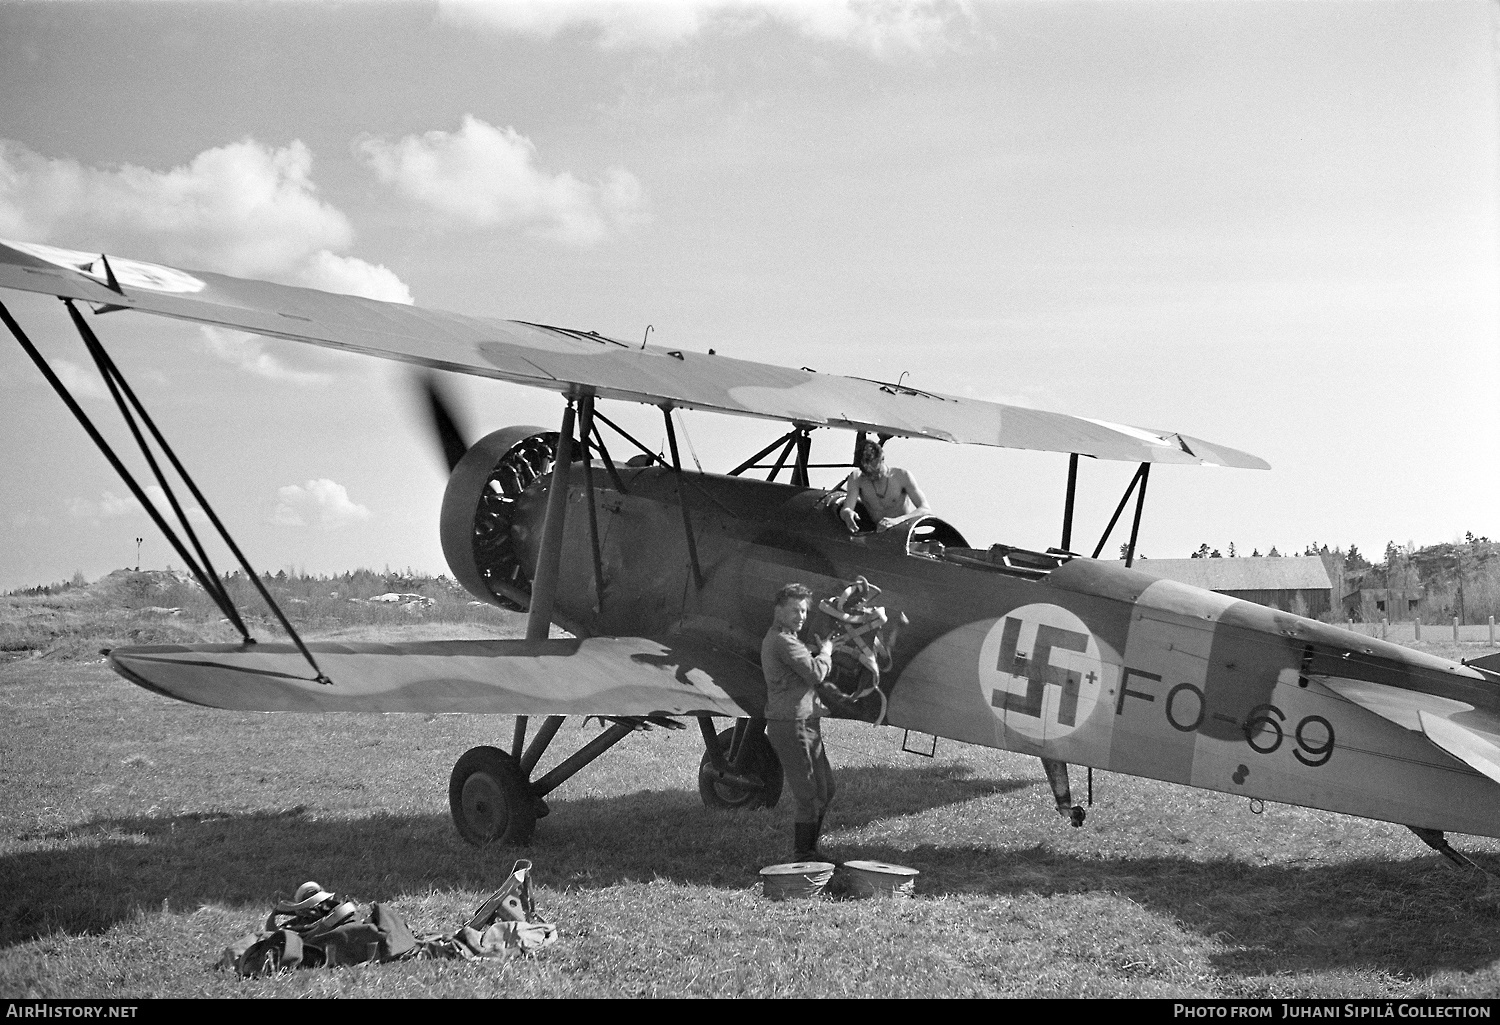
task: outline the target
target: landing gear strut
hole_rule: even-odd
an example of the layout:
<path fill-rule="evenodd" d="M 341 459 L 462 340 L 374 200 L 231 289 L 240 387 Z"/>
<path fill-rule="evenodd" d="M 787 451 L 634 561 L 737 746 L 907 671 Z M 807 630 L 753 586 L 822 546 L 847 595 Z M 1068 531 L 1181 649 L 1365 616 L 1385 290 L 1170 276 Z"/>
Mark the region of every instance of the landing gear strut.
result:
<path fill-rule="evenodd" d="M 699 792 L 705 806 L 712 809 L 745 809 L 775 806 L 781 794 L 784 780 L 779 759 L 765 735 L 764 719 L 738 719 L 735 725 L 715 734 L 708 717 L 699 717 L 706 749 L 699 767 Z"/>
<path fill-rule="evenodd" d="M 1072 803 L 1067 763 L 1042 757 L 1041 762 L 1053 793 L 1056 807 L 1060 815 L 1069 821 L 1073 827 L 1082 827 L 1086 818 L 1086 812 L 1084 807 Z M 1090 800 L 1093 793 L 1090 787 Z"/>
<path fill-rule="evenodd" d="M 549 715 L 528 747 L 524 745 L 528 717 L 519 716 L 516 722 L 514 754 L 489 746 L 472 748 L 457 761 L 450 777 L 449 794 L 451 815 L 461 836 L 472 845 L 483 846 L 495 843 L 514 845 L 529 843 L 537 820 L 549 813 L 543 797 L 634 731 L 650 729 L 654 725 L 680 729 L 683 725 L 661 716 L 613 718 L 608 728 L 538 779 L 529 777 L 566 717 Z"/>

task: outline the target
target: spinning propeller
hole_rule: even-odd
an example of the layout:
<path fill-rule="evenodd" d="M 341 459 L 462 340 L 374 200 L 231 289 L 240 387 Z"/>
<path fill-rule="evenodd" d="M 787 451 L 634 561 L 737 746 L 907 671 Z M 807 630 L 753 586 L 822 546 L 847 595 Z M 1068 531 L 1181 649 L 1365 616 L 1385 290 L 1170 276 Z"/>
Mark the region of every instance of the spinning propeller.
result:
<path fill-rule="evenodd" d="M 427 371 L 417 375 L 416 385 L 422 394 L 431 429 L 446 461 L 450 474 L 470 447 L 450 390 L 442 383 L 438 373 Z"/>

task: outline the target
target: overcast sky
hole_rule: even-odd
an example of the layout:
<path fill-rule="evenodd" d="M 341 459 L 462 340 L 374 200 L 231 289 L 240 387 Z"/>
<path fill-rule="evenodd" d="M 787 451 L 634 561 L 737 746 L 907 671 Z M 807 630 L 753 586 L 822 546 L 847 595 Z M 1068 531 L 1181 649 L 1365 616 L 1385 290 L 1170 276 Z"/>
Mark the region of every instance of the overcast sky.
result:
<path fill-rule="evenodd" d="M 1159 466 L 1153 471 L 1141 546 L 1148 557 L 1186 557 L 1198 544 L 1289 552 L 1315 541 L 1380 553 L 1388 542 L 1425 544 L 1500 531 L 1500 244 L 1496 9 L 1488 3 L 1034 3 L 700 2 L 624 4 L 0 3 L 0 236 L 613 334 L 751 359 L 863 376 L 1195 435 L 1266 457 L 1270 472 Z M 332 572 L 364 566 L 444 570 L 436 528 L 444 475 L 398 366 L 122 313 L 95 327 L 257 566 Z M 139 535 L 144 566 L 180 565 L 17 345 L 0 338 L 0 589 L 133 566 Z M 973 543 L 1057 544 L 1067 457 L 896 440 L 889 451 Z M 7 292 L 0 296 L 101 421 L 114 415 L 58 302 Z M 556 427 L 560 398 L 494 382 L 463 382 L 473 434 L 518 422 Z M 779 433 L 775 424 L 689 413 L 687 430 L 704 468 L 724 471 Z M 1085 461 L 1074 547 L 1091 547 L 1135 467 Z M 639 407 L 605 408 L 653 445 L 661 440 L 660 415 Z M 846 457 L 852 435 L 819 431 L 815 457 Z"/>

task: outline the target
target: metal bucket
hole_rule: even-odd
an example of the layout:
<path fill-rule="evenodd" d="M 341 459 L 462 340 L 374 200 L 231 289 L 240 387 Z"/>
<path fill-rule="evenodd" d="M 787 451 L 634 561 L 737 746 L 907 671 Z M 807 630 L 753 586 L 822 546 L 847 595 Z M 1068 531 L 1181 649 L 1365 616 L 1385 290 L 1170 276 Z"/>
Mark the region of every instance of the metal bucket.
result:
<path fill-rule="evenodd" d="M 879 896 L 913 897 L 916 878 L 921 872 L 913 868 L 876 861 L 850 861 L 840 865 L 840 880 L 844 893 L 851 898 L 861 898 Z"/>
<path fill-rule="evenodd" d="M 759 874 L 762 880 L 765 897 L 772 900 L 780 900 L 815 897 L 821 894 L 833 875 L 835 867 L 832 863 L 816 861 L 788 863 L 768 866 L 760 870 Z"/>

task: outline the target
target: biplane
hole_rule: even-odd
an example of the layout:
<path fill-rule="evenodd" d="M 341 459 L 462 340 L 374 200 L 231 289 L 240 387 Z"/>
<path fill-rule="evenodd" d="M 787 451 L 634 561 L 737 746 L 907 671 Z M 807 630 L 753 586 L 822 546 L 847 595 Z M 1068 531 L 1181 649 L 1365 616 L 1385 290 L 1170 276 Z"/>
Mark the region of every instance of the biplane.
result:
<path fill-rule="evenodd" d="M 1131 566 L 1151 466 L 1163 462 L 1267 469 L 1262 459 L 1196 437 L 938 394 L 894 383 L 779 367 L 528 322 L 471 317 L 26 243 L 0 244 L 0 286 L 59 297 L 167 496 L 177 528 L 157 509 L 3 305 L 0 316 L 243 636 L 242 643 L 119 647 L 108 654 L 115 670 L 144 689 L 194 704 L 237 710 L 496 713 L 516 716 L 508 749 L 484 745 L 462 754 L 450 775 L 450 807 L 459 832 L 474 844 L 527 841 L 553 789 L 634 731 L 696 720 L 704 741 L 698 791 L 714 808 L 774 805 L 782 775 L 765 735 L 758 651 L 777 589 L 792 580 L 809 584 L 820 598 L 812 629 L 837 635 L 835 714 L 920 734 L 1035 755 L 1043 760 L 1059 812 L 1080 824 L 1067 771 L 1071 764 L 1398 823 L 1456 861 L 1446 831 L 1500 837 L 1500 655 L 1458 663 L 1161 578 Z M 454 577 L 479 600 L 529 613 L 525 639 L 377 644 L 305 642 L 282 615 L 290 643 L 253 640 L 168 482 L 167 461 L 255 581 L 259 581 L 93 331 L 100 315 L 130 310 L 408 362 L 428 373 L 468 373 L 558 392 L 564 403 L 557 427 L 507 426 L 469 444 L 435 383 L 430 412 L 451 469 L 441 509 L 441 544 Z M 971 543 L 955 524 L 925 513 L 880 530 L 866 520 L 852 533 L 838 515 L 845 493 L 811 486 L 809 469 L 853 463 L 812 461 L 813 440 L 874 435 L 1050 451 L 1070 456 L 1060 545 L 1043 551 Z M 786 432 L 725 474 L 687 471 L 680 460 L 672 412 L 685 408 L 782 422 Z M 1072 520 L 1080 457 L 1140 464 L 1090 558 L 1073 550 Z M 610 402 L 659 406 L 669 454 L 651 452 L 599 408 Z M 537 767 L 566 716 L 598 716 L 609 726 L 544 774 Z M 1134 496 L 1135 507 L 1124 567 L 1096 559 Z"/>

